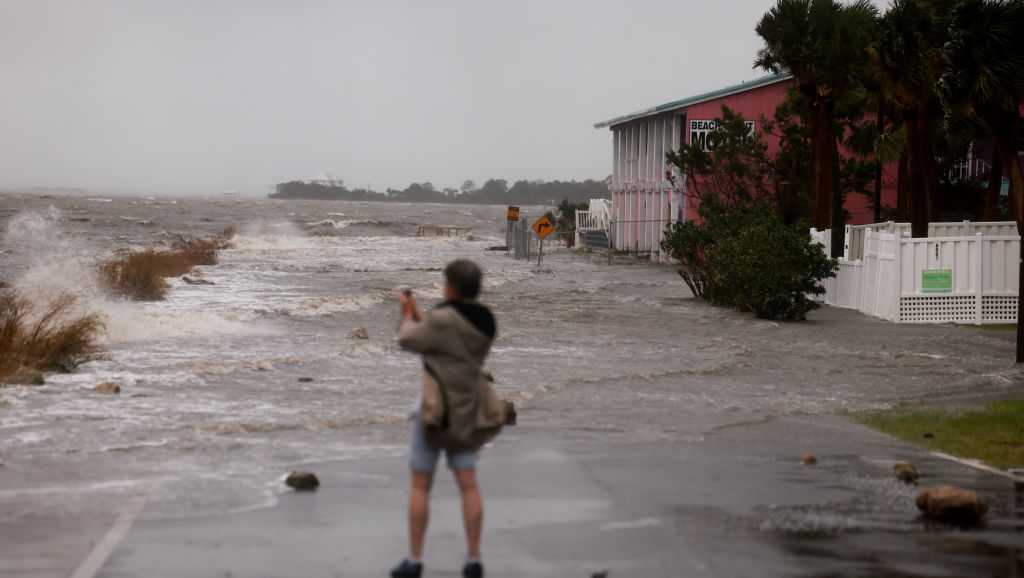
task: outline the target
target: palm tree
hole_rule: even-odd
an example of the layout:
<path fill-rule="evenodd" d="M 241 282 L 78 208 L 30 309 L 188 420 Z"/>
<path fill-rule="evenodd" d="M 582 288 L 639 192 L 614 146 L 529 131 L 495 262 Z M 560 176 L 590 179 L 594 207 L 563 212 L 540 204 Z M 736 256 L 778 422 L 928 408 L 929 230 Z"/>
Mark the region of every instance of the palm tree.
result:
<path fill-rule="evenodd" d="M 835 172 L 837 149 L 842 130 L 836 123 L 836 106 L 858 92 L 866 72 L 868 47 L 872 44 L 876 29 L 877 9 L 867 0 L 858 0 L 851 4 L 843 4 L 835 0 L 777 0 L 777 4 L 763 16 L 755 29 L 765 42 L 755 61 L 755 66 L 776 73 L 791 73 L 806 104 L 804 121 L 810 128 L 813 161 L 812 222 L 816 228 L 833 228 L 833 253 L 842 251 L 842 204 Z"/>
<path fill-rule="evenodd" d="M 1018 157 L 1024 125 L 1021 118 L 1021 104 L 1024 98 L 1024 0 L 963 0 L 954 10 L 950 25 L 950 40 L 945 49 L 947 66 L 941 80 L 941 94 L 947 109 L 947 120 L 965 119 L 976 124 L 992 137 L 997 163 L 1009 177 L 1011 185 L 1009 197 L 1011 213 L 1017 224 L 1019 233 L 1024 234 L 1024 177 Z M 1017 363 L 1024 362 L 1024 303 L 1018 298 Z M 1024 267 L 1020 267 L 1019 287 L 1024 288 Z M 1024 243 L 1020 255 L 1024 260 Z"/>
<path fill-rule="evenodd" d="M 936 127 L 942 114 L 936 86 L 944 66 L 943 47 L 948 36 L 948 18 L 955 0 L 895 0 L 882 18 L 879 41 L 872 49 L 872 59 L 876 77 L 889 103 L 899 112 L 897 118 L 906 135 L 904 153 L 901 157 L 901 181 L 898 188 L 906 195 L 899 204 L 909 211 L 913 237 L 927 237 L 929 222 L 935 202 L 938 174 L 935 150 Z M 909 182 L 901 182 L 904 174 Z"/>
<path fill-rule="evenodd" d="M 1022 131 L 1020 106 L 1024 99 L 1024 0 L 964 0 L 955 8 L 950 26 L 950 40 L 945 49 L 947 66 L 940 83 L 943 102 L 947 111 L 947 121 L 965 119 L 979 127 L 980 131 L 991 136 L 998 162 L 1011 181 L 1010 203 L 1011 212 L 1019 227 L 1024 226 L 1024 204 L 1020 201 L 1024 190 L 1024 179 L 1017 157 Z"/>

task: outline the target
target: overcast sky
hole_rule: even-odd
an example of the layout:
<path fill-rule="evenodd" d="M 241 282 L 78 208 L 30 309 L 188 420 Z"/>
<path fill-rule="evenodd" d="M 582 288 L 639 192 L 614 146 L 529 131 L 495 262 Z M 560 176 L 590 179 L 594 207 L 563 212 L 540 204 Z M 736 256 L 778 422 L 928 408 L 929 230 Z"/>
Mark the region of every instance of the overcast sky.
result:
<path fill-rule="evenodd" d="M 412 181 L 432 181 L 438 188 L 493 177 L 515 180 L 604 178 L 610 171 L 610 134 L 592 124 L 628 112 L 762 75 L 751 66 L 760 43 L 752 29 L 771 0 L 658 0 L 374 1 L 156 0 L 93 1 L 1 0 L 0 5 L 0 188 L 77 187 L 120 193 L 157 194 L 217 193 L 226 190 L 263 195 L 275 182 L 332 175 L 352 186 L 403 187 Z"/>

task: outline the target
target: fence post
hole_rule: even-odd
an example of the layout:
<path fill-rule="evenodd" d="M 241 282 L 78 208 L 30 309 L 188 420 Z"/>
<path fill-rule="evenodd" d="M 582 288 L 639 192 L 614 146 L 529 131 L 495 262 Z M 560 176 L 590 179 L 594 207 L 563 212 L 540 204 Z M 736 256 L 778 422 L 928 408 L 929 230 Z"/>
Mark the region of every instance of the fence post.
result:
<path fill-rule="evenodd" d="M 528 262 L 531 258 L 531 243 L 530 230 L 527 226 L 523 228 L 523 233 L 526 252 L 526 259 Z"/>
<path fill-rule="evenodd" d="M 611 220 L 608 231 L 609 233 L 607 237 L 608 245 L 608 266 L 612 265 L 612 257 L 613 243 L 611 233 L 613 229 L 614 225 L 614 220 Z"/>
<path fill-rule="evenodd" d="M 984 234 L 980 232 L 975 234 L 975 242 L 977 247 L 975 251 L 975 272 L 977 281 L 975 289 L 976 293 L 976 324 L 980 326 L 983 322 L 983 305 L 984 283 L 983 272 L 984 274 L 984 263 L 985 249 Z"/>
<path fill-rule="evenodd" d="M 895 274 L 896 278 L 895 297 L 895 301 L 892 321 L 898 323 L 902 322 L 900 309 L 902 297 L 902 266 L 903 238 L 900 232 L 894 228 L 892 232 L 894 238 L 895 258 Z"/>
<path fill-rule="evenodd" d="M 880 233 L 872 233 L 869 229 L 868 234 L 873 234 L 875 237 L 875 244 L 874 267 L 875 271 L 874 290 L 874 294 L 872 300 L 872 314 L 877 317 L 880 309 L 879 300 L 879 294 L 881 285 L 882 275 L 881 269 L 882 263 L 883 235 Z M 870 236 L 864 243 L 869 244 Z"/>

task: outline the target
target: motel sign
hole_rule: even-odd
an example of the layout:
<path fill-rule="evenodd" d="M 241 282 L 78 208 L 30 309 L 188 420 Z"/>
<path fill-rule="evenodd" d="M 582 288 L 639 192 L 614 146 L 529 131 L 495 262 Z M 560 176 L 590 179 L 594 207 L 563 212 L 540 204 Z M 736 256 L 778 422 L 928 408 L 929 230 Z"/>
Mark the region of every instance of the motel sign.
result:
<path fill-rule="evenodd" d="M 709 152 L 715 149 L 715 134 L 720 129 L 720 124 L 718 120 L 690 120 L 690 132 L 689 143 L 692 145 L 699 145 L 702 151 Z M 747 120 L 745 124 L 748 130 L 748 134 L 751 139 L 755 137 L 756 123 L 752 120 Z"/>

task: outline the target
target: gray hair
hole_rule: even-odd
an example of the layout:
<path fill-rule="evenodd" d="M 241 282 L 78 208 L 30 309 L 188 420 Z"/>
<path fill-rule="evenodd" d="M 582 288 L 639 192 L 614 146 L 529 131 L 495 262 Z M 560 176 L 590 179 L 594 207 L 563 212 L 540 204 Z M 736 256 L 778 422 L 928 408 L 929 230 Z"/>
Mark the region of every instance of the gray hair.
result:
<path fill-rule="evenodd" d="M 459 259 L 449 263 L 444 270 L 444 274 L 447 284 L 452 287 L 461 299 L 476 299 L 480 292 L 482 284 L 483 272 L 479 266 L 472 261 L 465 259 Z"/>

